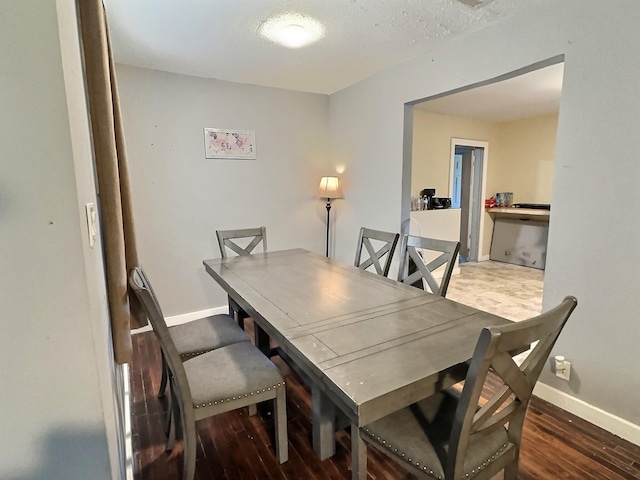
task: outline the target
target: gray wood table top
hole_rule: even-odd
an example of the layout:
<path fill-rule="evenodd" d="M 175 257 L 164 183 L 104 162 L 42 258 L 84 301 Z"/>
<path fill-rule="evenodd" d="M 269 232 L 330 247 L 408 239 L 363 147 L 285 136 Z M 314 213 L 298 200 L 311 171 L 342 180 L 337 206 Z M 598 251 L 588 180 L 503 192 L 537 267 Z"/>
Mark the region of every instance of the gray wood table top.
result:
<path fill-rule="evenodd" d="M 296 249 L 248 256 L 204 261 L 206 270 L 254 319 L 312 379 L 320 384 L 323 391 L 356 425 L 361 426 L 408 405 L 458 381 L 466 369 L 464 365 L 471 357 L 481 329 L 486 326 L 506 324 L 510 321 L 304 250 Z"/>

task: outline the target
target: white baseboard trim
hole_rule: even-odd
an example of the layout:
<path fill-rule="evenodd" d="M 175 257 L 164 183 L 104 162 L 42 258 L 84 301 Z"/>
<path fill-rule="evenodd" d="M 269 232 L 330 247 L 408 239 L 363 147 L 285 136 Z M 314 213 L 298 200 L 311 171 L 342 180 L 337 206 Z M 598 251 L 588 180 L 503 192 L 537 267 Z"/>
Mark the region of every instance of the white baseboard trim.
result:
<path fill-rule="evenodd" d="M 489 261 L 490 259 L 490 255 L 483 255 L 485 256 L 480 256 L 478 261 L 481 262 L 485 261 Z"/>
<path fill-rule="evenodd" d="M 640 426 L 623 419 L 557 389 L 543 383 L 538 382 L 535 387 L 533 393 L 540 398 L 545 400 L 587 421 L 624 439 L 636 445 L 640 445 Z"/>
<path fill-rule="evenodd" d="M 134 480 L 134 463 L 132 441 L 131 409 L 130 404 L 131 399 L 130 384 L 130 373 L 128 364 L 124 364 L 122 367 L 122 377 L 123 381 L 124 397 L 122 400 L 124 408 L 124 430 L 125 452 L 125 480 Z"/>
<path fill-rule="evenodd" d="M 167 317 L 164 319 L 169 327 L 189 322 L 197 319 L 219 314 L 228 314 L 229 310 L 227 305 L 219 307 L 193 312 Z M 146 326 L 132 331 L 135 334 L 151 331 L 151 325 Z"/>

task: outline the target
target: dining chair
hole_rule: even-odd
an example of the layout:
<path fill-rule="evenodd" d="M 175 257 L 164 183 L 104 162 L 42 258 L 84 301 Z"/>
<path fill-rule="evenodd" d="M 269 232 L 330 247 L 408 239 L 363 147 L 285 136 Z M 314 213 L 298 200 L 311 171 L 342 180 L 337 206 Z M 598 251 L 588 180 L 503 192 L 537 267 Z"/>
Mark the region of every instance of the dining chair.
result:
<path fill-rule="evenodd" d="M 216 233 L 222 259 L 228 257 L 228 250 L 240 256 L 250 255 L 257 246 L 262 244 L 262 253 L 267 252 L 267 246 L 266 227 L 228 230 L 217 230 Z M 229 296 L 228 298 L 229 308 L 229 314 L 233 316 L 241 328 L 244 328 L 244 320 L 250 316 Z M 242 242 L 237 241 L 242 239 Z"/>
<path fill-rule="evenodd" d="M 359 235 L 354 266 L 366 271 L 372 265 L 378 275 L 388 276 L 396 246 L 399 238 L 399 234 L 375 230 L 364 227 L 361 227 Z M 363 246 L 365 248 L 369 258 L 362 261 Z M 386 256 L 383 267 L 379 261 Z M 372 239 L 376 243 L 376 248 L 372 243 Z"/>
<path fill-rule="evenodd" d="M 175 431 L 177 419 L 182 430 L 183 448 L 183 480 L 192 480 L 195 474 L 196 452 L 196 421 L 263 401 L 274 400 L 275 450 L 280 464 L 288 461 L 285 382 L 277 367 L 249 342 L 240 342 L 207 352 L 183 362 L 167 326 L 159 305 L 141 268 L 133 268 L 129 277 L 129 284 L 141 302 L 165 357 L 170 373 L 169 377 L 172 406 L 172 427 Z M 174 436 L 170 435 L 166 448 L 172 450 Z"/>
<path fill-rule="evenodd" d="M 363 427 L 359 432 L 363 440 L 389 456 L 420 478 L 444 480 L 487 480 L 504 469 L 504 480 L 516 480 L 522 433 L 526 410 L 534 387 L 556 341 L 577 303 L 575 297 L 567 297 L 557 307 L 536 317 L 508 325 L 483 329 L 479 337 L 462 390 L 448 389 Z M 538 342 L 519 367 L 511 356 L 525 349 Z M 494 392 L 485 403 L 481 402 L 483 391 L 489 391 L 485 386 L 490 381 Z"/>
<path fill-rule="evenodd" d="M 400 250 L 400 262 L 398 280 L 423 289 L 425 283 L 432 293 L 444 297 L 446 294 L 455 262 L 460 246 L 460 242 L 435 239 L 404 234 L 402 238 Z M 435 252 L 436 257 L 425 263 L 424 256 L 426 251 Z M 433 272 L 437 269 L 444 266 L 439 284 Z"/>
<path fill-rule="evenodd" d="M 183 324 L 167 327 L 180 357 L 183 361 L 215 349 L 228 345 L 241 342 L 249 342 L 250 339 L 231 316 L 220 314 L 197 319 Z M 162 354 L 161 375 L 161 380 L 157 398 L 164 398 L 169 374 L 164 354 Z M 150 283 L 147 279 L 149 291 L 158 305 L 159 303 Z"/>

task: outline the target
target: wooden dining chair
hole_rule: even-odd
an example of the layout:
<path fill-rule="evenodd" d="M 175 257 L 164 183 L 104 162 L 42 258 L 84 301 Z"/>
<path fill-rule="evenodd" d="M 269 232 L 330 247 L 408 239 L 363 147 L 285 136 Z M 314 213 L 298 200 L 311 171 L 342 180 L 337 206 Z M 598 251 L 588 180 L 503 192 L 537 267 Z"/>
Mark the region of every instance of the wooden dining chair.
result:
<path fill-rule="evenodd" d="M 361 227 L 359 235 L 354 266 L 366 271 L 369 267 L 373 266 L 377 274 L 384 276 L 388 276 L 396 246 L 399 238 L 399 234 L 375 230 L 364 227 Z M 363 261 L 362 258 L 363 246 L 367 253 L 368 258 Z M 380 261 L 386 256 L 383 266 Z M 372 242 L 373 239 L 375 246 Z"/>
<path fill-rule="evenodd" d="M 231 316 L 220 314 L 197 319 L 183 324 L 167 327 L 182 361 L 216 349 L 228 345 L 241 342 L 249 342 L 250 339 Z M 168 378 L 168 367 L 162 354 L 161 375 L 161 380 L 158 392 L 158 399 L 165 396 Z M 159 304 L 151 283 L 147 280 L 150 295 L 154 296 L 154 301 Z"/>
<path fill-rule="evenodd" d="M 216 234 L 222 258 L 227 258 L 230 251 L 240 256 L 250 255 L 257 246 L 261 244 L 263 253 L 267 251 L 267 244 L 266 227 L 228 230 L 217 230 Z M 229 308 L 229 314 L 233 316 L 241 328 L 244 328 L 244 320 L 250 316 L 229 296 L 228 298 Z"/>
<path fill-rule="evenodd" d="M 575 297 L 567 297 L 556 308 L 534 318 L 504 326 L 482 329 L 461 393 L 454 389 L 446 390 L 363 427 L 360 432 L 362 439 L 389 456 L 420 478 L 444 480 L 487 480 L 504 469 L 504 480 L 516 480 L 522 433 L 526 410 L 534 387 L 554 345 L 566 322 L 577 304 Z M 520 366 L 515 363 L 512 354 L 527 348 L 534 342 L 538 342 Z M 503 385 L 493 389 L 494 393 L 483 403 L 481 397 L 489 376 L 492 387 L 497 381 Z"/>
<path fill-rule="evenodd" d="M 398 280 L 423 289 L 425 283 L 430 291 L 435 294 L 444 297 L 446 294 L 455 262 L 460 246 L 460 242 L 435 239 L 408 235 L 404 234 L 402 238 L 400 250 L 400 262 Z M 439 284 L 433 272 L 444 265 Z M 424 257 L 429 252 L 436 252 L 436 257 L 425 262 Z"/>
<path fill-rule="evenodd" d="M 267 246 L 266 227 L 229 230 L 217 230 L 216 233 L 222 258 L 227 258 L 228 254 L 228 250 L 235 252 L 238 256 L 250 255 L 257 246 L 262 244 L 262 251 L 267 252 Z M 238 242 L 239 238 L 245 240 L 244 242 Z"/>
<path fill-rule="evenodd" d="M 196 433 L 195 422 L 201 419 L 268 400 L 274 400 L 275 450 L 280 463 L 288 461 L 285 382 L 277 367 L 249 342 L 240 342 L 207 352 L 183 362 L 167 326 L 159 305 L 141 268 L 133 268 L 129 277 L 129 284 L 141 302 L 159 342 L 170 372 L 169 378 L 171 397 L 172 429 L 179 423 L 182 433 L 184 457 L 182 480 L 192 480 L 195 474 L 196 446 Z M 174 435 L 170 435 L 166 450 L 172 450 Z"/>

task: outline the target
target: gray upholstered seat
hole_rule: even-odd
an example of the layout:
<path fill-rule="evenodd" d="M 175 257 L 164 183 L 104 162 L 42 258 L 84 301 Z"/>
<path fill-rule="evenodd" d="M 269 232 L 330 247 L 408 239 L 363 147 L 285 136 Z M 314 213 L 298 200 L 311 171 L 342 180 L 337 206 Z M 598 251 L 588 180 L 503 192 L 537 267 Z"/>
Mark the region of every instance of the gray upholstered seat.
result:
<path fill-rule="evenodd" d="M 486 328 L 482 330 L 461 392 L 447 390 L 364 426 L 360 431 L 361 438 L 389 456 L 413 473 L 423 478 L 445 480 L 487 480 L 503 469 L 505 480 L 516 480 L 520 445 L 525 414 L 534 386 L 559 335 L 577 303 L 575 298 L 567 296 L 560 305 L 546 313 L 524 321 L 503 326 Z M 490 371 L 492 385 L 502 382 L 482 406 L 480 400 Z M 511 357 L 534 343 L 538 342 L 519 367 Z"/>
<path fill-rule="evenodd" d="M 219 402 L 223 403 L 233 401 L 239 397 L 255 397 L 256 393 L 283 388 L 284 382 L 278 368 L 250 342 L 242 342 L 211 351 L 184 362 L 184 366 L 191 389 L 191 394 L 194 407 L 198 408 Z M 215 364 L 215 368 L 210 367 Z"/>
<path fill-rule="evenodd" d="M 244 341 L 218 348 L 184 361 L 180 357 L 157 300 L 145 275 L 141 268 L 133 268 L 129 277 L 129 285 L 141 302 L 160 344 L 169 374 L 171 404 L 169 409 L 172 431 L 167 444 L 167 450 L 172 449 L 176 424 L 180 425 L 183 431 L 183 445 L 184 455 L 182 480 L 193 480 L 195 474 L 196 444 L 195 421 L 267 400 L 274 400 L 275 450 L 281 464 L 288 460 L 285 383 L 276 366 L 249 342 Z"/>
<path fill-rule="evenodd" d="M 179 355 L 184 360 L 198 355 L 233 343 L 251 341 L 243 329 L 239 327 L 234 319 L 228 315 L 214 315 L 170 327 L 169 332 L 173 340 Z M 163 353 L 162 358 L 162 373 L 158 396 L 160 398 L 164 397 L 168 379 L 168 370 Z M 155 293 L 149 283 L 149 292 L 155 299 Z"/>
<path fill-rule="evenodd" d="M 179 354 L 184 360 L 216 349 L 225 346 L 242 342 L 249 342 L 250 340 L 243 330 L 239 327 L 234 319 L 228 315 L 214 315 L 171 327 L 169 327 L 169 331 Z"/>
<path fill-rule="evenodd" d="M 173 340 L 179 355 L 183 359 L 187 359 L 205 352 L 213 350 L 233 343 L 249 341 L 249 337 L 244 332 L 236 323 L 233 318 L 227 315 L 215 315 L 170 327 L 169 332 Z M 161 368 L 161 380 L 158 395 L 159 399 L 164 397 L 168 380 L 168 369 L 163 352 Z M 159 304 L 152 286 L 146 277 L 148 292 L 153 298 L 156 304 Z"/>
<path fill-rule="evenodd" d="M 364 434 L 369 436 L 369 441 L 373 441 L 386 450 L 387 454 L 396 458 L 400 464 L 405 463 L 407 467 L 421 468 L 425 474 L 437 479 L 444 479 L 444 465 L 446 461 L 446 453 L 449 447 L 449 441 L 459 397 L 458 391 L 452 389 L 437 394 L 366 426 L 363 430 Z M 470 454 L 464 458 L 463 472 L 471 475 L 485 466 L 508 447 L 509 443 L 506 429 L 502 427 L 491 432 L 487 435 L 477 434 L 470 436 L 468 450 Z"/>

